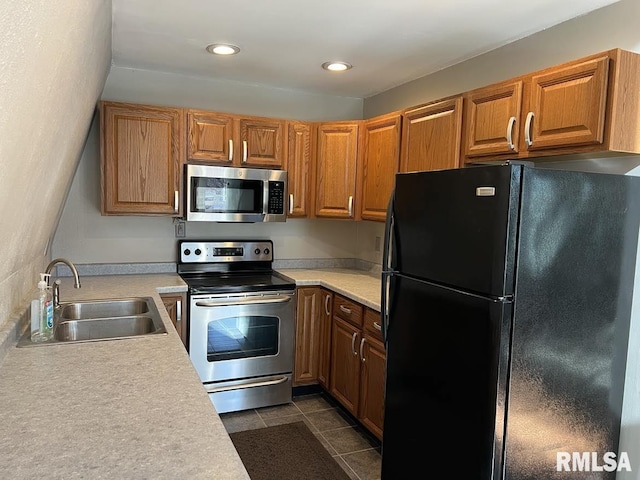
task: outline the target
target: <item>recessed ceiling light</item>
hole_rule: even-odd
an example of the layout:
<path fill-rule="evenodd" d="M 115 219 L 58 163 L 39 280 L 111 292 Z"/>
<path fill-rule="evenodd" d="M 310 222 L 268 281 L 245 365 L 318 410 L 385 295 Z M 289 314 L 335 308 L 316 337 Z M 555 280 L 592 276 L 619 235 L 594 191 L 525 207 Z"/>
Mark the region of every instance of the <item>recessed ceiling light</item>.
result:
<path fill-rule="evenodd" d="M 339 72 L 340 71 L 344 71 L 352 68 L 352 65 L 348 63 L 339 61 L 337 62 L 326 62 L 322 64 L 322 68 L 329 71 Z"/>
<path fill-rule="evenodd" d="M 224 56 L 237 54 L 240 50 L 240 48 L 234 45 L 230 44 L 225 44 L 220 43 L 216 44 L 211 44 L 206 47 L 206 50 L 210 53 L 218 55 L 222 55 Z"/>

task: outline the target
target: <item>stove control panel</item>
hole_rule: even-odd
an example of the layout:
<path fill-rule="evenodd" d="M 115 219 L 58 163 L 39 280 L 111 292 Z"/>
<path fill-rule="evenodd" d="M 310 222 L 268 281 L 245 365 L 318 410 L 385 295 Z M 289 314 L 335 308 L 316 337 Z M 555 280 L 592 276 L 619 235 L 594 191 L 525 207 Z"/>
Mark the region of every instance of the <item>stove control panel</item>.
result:
<path fill-rule="evenodd" d="M 273 243 L 269 240 L 262 240 L 260 241 L 183 241 L 179 242 L 179 254 L 181 263 L 221 263 L 247 261 L 273 261 Z"/>

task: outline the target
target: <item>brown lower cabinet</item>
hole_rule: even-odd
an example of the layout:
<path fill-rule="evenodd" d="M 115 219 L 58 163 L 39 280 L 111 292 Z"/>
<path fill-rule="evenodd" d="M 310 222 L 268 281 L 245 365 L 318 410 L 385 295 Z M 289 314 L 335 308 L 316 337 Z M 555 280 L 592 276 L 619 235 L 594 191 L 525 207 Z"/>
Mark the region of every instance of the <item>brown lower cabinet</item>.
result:
<path fill-rule="evenodd" d="M 331 336 L 332 318 L 333 292 L 327 289 L 321 288 L 321 309 L 319 317 L 321 319 L 320 326 L 320 341 L 318 371 L 318 383 L 324 388 L 328 390 L 329 386 L 331 359 Z"/>
<path fill-rule="evenodd" d="M 186 347 L 187 336 L 186 335 L 186 327 L 187 323 L 186 314 L 186 293 L 173 293 L 169 294 L 160 294 L 161 298 L 172 322 L 183 343 Z"/>
<path fill-rule="evenodd" d="M 358 416 L 363 425 L 379 439 L 382 439 L 384 412 L 384 401 L 386 362 L 386 354 L 381 334 L 380 323 L 380 313 L 365 307 L 363 338 L 360 354 L 361 367 L 359 411 Z"/>
<path fill-rule="evenodd" d="M 383 422 L 386 355 L 381 335 L 379 313 L 369 308 L 322 287 L 297 287 L 296 334 L 296 344 L 293 386 L 319 384 L 327 391 L 366 428 L 379 439 L 382 439 Z"/>

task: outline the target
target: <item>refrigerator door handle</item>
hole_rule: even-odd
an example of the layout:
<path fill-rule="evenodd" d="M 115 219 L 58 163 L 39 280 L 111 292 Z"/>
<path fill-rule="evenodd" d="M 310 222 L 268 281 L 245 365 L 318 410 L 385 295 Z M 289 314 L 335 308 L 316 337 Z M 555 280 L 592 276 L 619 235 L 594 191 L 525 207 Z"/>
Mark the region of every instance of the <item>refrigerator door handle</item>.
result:
<path fill-rule="evenodd" d="M 386 335 L 388 327 L 389 313 L 390 287 L 390 278 L 393 274 L 392 266 L 393 250 L 393 237 L 395 225 L 394 218 L 394 204 L 395 190 L 392 191 L 388 205 L 385 226 L 384 247 L 383 245 L 381 303 L 381 330 L 383 343 L 386 343 Z"/>
<path fill-rule="evenodd" d="M 395 189 L 391 194 L 387 209 L 385 224 L 385 232 L 383 249 L 382 268 L 383 271 L 391 271 L 393 267 L 392 262 L 393 243 L 392 239 L 395 226 L 394 217 L 394 205 Z"/>

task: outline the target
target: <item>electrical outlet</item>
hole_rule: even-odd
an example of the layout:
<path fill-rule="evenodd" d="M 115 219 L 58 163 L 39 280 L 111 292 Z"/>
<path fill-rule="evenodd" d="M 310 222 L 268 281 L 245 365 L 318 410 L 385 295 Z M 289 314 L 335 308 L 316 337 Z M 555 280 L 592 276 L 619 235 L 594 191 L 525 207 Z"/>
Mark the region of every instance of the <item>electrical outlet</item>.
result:
<path fill-rule="evenodd" d="M 186 224 L 184 221 L 178 220 L 175 223 L 175 237 L 178 238 L 184 238 L 186 235 Z"/>
<path fill-rule="evenodd" d="M 375 246 L 374 248 L 376 252 L 380 252 L 381 248 L 381 238 L 380 236 L 376 236 L 375 239 Z"/>

